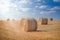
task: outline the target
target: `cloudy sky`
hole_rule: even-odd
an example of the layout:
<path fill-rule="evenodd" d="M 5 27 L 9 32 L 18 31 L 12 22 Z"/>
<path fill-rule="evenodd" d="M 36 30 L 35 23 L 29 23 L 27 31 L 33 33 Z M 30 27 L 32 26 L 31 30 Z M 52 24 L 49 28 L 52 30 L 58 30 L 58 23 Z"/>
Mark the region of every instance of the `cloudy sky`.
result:
<path fill-rule="evenodd" d="M 16 19 L 27 18 L 33 18 L 31 17 L 38 19 L 36 18 L 43 17 L 52 18 L 60 20 L 60 0 L 0 0 L 0 19 L 8 19 L 8 18 L 12 19 Z"/>

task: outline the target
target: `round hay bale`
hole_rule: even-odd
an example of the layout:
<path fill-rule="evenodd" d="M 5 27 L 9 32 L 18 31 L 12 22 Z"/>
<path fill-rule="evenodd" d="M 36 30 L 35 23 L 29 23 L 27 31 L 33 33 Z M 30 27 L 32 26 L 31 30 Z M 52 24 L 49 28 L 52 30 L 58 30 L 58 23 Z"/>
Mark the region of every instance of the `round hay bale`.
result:
<path fill-rule="evenodd" d="M 48 19 L 47 18 L 43 18 L 41 24 L 46 24 L 44 25 L 48 24 Z"/>
<path fill-rule="evenodd" d="M 14 21 L 15 21 L 15 19 L 11 19 Z"/>
<path fill-rule="evenodd" d="M 34 19 L 26 19 L 22 20 L 23 25 L 22 23 L 22 27 L 23 26 L 25 31 L 36 31 L 37 29 L 37 21 Z"/>
<path fill-rule="evenodd" d="M 50 18 L 51 21 L 53 21 L 53 18 Z"/>
<path fill-rule="evenodd" d="M 49 25 L 53 25 L 54 22 L 52 21 L 54 21 L 53 18 L 49 18 L 48 21 L 48 22 Z"/>
<path fill-rule="evenodd" d="M 40 18 L 38 21 L 38 25 L 47 25 L 48 23 L 48 19 L 46 18 Z"/>
<path fill-rule="evenodd" d="M 7 19 L 8 22 L 10 19 Z"/>

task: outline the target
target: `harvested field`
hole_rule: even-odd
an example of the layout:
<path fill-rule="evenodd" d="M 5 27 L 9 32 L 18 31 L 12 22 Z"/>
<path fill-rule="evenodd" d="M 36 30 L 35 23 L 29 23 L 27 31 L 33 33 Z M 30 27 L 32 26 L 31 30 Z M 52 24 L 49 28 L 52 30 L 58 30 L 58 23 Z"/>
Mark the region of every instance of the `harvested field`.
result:
<path fill-rule="evenodd" d="M 6 21 L 0 21 L 0 40 L 60 40 L 60 24 L 59 26 L 60 22 L 60 21 L 53 21 L 55 22 L 51 25 L 47 24 L 49 25 L 44 25 L 38 26 L 38 27 L 37 31 L 27 32 L 24 31 L 24 27 L 21 27 L 20 25 L 20 21 L 19 20 L 15 21 L 16 20 L 12 21 L 8 21 L 4 20 Z M 54 23 L 55 23 L 55 24 L 54 25 Z"/>

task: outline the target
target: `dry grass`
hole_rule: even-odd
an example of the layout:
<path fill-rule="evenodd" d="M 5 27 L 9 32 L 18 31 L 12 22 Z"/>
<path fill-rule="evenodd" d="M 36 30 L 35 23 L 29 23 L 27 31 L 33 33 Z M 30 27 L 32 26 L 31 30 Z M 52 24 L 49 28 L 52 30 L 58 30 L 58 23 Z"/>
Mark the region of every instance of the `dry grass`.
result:
<path fill-rule="evenodd" d="M 24 27 L 21 27 L 20 25 L 20 21 L 19 20 L 17 21 L 0 21 L 0 40 L 60 40 L 60 24 L 59 26 L 60 20 L 59 22 L 57 21 L 58 22 L 54 21 L 53 25 L 44 25 L 38 26 L 38 27 L 37 31 L 30 32 L 26 32 L 24 31 Z M 55 23 L 55 24 L 54 25 L 54 23 Z"/>

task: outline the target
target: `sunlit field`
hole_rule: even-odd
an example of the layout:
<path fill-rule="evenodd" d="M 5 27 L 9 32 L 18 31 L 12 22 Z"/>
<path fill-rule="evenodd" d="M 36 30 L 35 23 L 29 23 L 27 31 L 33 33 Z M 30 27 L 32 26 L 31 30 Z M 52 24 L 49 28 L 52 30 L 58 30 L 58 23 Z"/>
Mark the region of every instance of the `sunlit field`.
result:
<path fill-rule="evenodd" d="M 20 20 L 9 20 L 11 21 L 4 20 L 0 20 L 0 40 L 60 40 L 60 21 L 53 21 L 52 24 L 44 25 L 42 25 L 38 26 L 37 31 L 33 31 L 29 32 L 24 31 L 24 27 L 20 26 Z"/>

